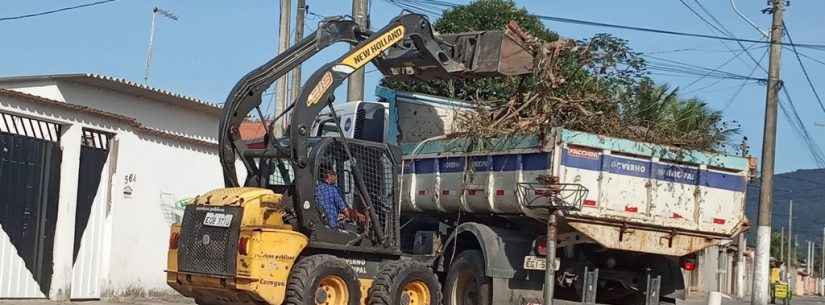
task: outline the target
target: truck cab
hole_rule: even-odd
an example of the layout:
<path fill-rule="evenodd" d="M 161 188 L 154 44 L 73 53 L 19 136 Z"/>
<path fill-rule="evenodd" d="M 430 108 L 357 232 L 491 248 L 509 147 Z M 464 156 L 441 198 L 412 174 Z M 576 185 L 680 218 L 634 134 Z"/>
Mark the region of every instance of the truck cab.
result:
<path fill-rule="evenodd" d="M 415 144 L 431 138 L 441 136 L 455 132 L 454 123 L 459 113 L 473 110 L 472 104 L 456 100 L 451 100 L 425 94 L 393 90 L 379 85 L 376 89 L 377 101 L 359 101 L 334 104 L 334 111 L 340 123 L 344 137 L 394 145 Z M 313 136 L 338 136 L 339 132 L 335 118 L 327 108 L 319 116 L 313 124 Z"/>

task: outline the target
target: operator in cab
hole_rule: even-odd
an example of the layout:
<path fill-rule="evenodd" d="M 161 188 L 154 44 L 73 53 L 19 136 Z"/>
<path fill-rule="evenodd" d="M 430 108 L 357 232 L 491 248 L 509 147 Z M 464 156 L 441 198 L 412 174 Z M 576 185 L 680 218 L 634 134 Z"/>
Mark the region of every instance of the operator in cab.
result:
<path fill-rule="evenodd" d="M 337 185 L 338 179 L 336 171 L 330 166 L 321 166 L 321 181 L 316 185 L 315 194 L 316 203 L 322 208 L 326 217 L 328 227 L 332 229 L 342 229 L 345 221 L 350 220 L 357 221 L 363 223 L 366 217 L 362 214 L 351 208 L 349 208 L 343 197 L 343 194 Z"/>

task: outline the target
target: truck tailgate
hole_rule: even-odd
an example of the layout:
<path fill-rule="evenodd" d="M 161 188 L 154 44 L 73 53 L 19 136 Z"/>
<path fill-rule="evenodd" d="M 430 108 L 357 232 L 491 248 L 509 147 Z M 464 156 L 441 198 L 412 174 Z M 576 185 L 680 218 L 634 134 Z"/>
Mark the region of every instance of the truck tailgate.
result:
<path fill-rule="evenodd" d="M 660 146 L 564 130 L 560 134 L 563 145 L 557 152 L 560 161 L 557 170 L 562 182 L 583 184 L 589 191 L 581 211 L 571 213 L 576 216 L 595 217 L 605 220 L 625 221 L 669 228 L 729 236 L 742 225 L 744 218 L 745 191 L 747 184 L 747 159 L 689 151 L 676 151 Z"/>

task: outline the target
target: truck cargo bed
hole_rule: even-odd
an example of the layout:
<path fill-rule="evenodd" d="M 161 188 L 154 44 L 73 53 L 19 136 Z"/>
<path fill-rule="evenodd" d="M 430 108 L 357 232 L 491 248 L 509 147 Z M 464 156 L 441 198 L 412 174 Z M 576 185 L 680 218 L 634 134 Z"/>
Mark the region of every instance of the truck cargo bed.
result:
<path fill-rule="evenodd" d="M 441 139 L 403 145 L 402 207 L 405 211 L 423 213 L 450 213 L 519 214 L 540 219 L 542 214 L 526 206 L 532 195 L 524 186 L 538 183 L 541 177 L 557 177 L 560 184 L 579 184 L 588 190 L 586 196 L 576 203 L 581 209 L 567 211 L 563 221 L 578 231 L 609 248 L 674 255 L 684 255 L 736 234 L 747 224 L 744 213 L 745 193 L 749 169 L 747 159 L 712 153 L 680 149 L 557 128 L 549 131 L 544 135 L 510 137 L 483 140 L 468 138 Z"/>

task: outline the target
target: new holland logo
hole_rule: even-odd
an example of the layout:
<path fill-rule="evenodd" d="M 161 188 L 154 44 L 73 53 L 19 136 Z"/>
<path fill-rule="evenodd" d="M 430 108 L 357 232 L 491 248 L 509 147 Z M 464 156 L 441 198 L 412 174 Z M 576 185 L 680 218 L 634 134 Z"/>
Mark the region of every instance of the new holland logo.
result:
<path fill-rule="evenodd" d="M 330 86 L 332 85 L 333 79 L 331 72 L 327 71 L 322 77 L 319 83 L 312 90 L 309 94 L 306 102 L 308 107 L 310 107 L 319 101 L 320 99 Z"/>
<path fill-rule="evenodd" d="M 382 35 L 377 39 L 363 46 L 354 53 L 344 59 L 341 63 L 351 67 L 354 69 L 358 69 L 377 56 L 383 51 L 402 39 L 404 36 L 405 30 L 404 26 L 399 25 Z"/>

